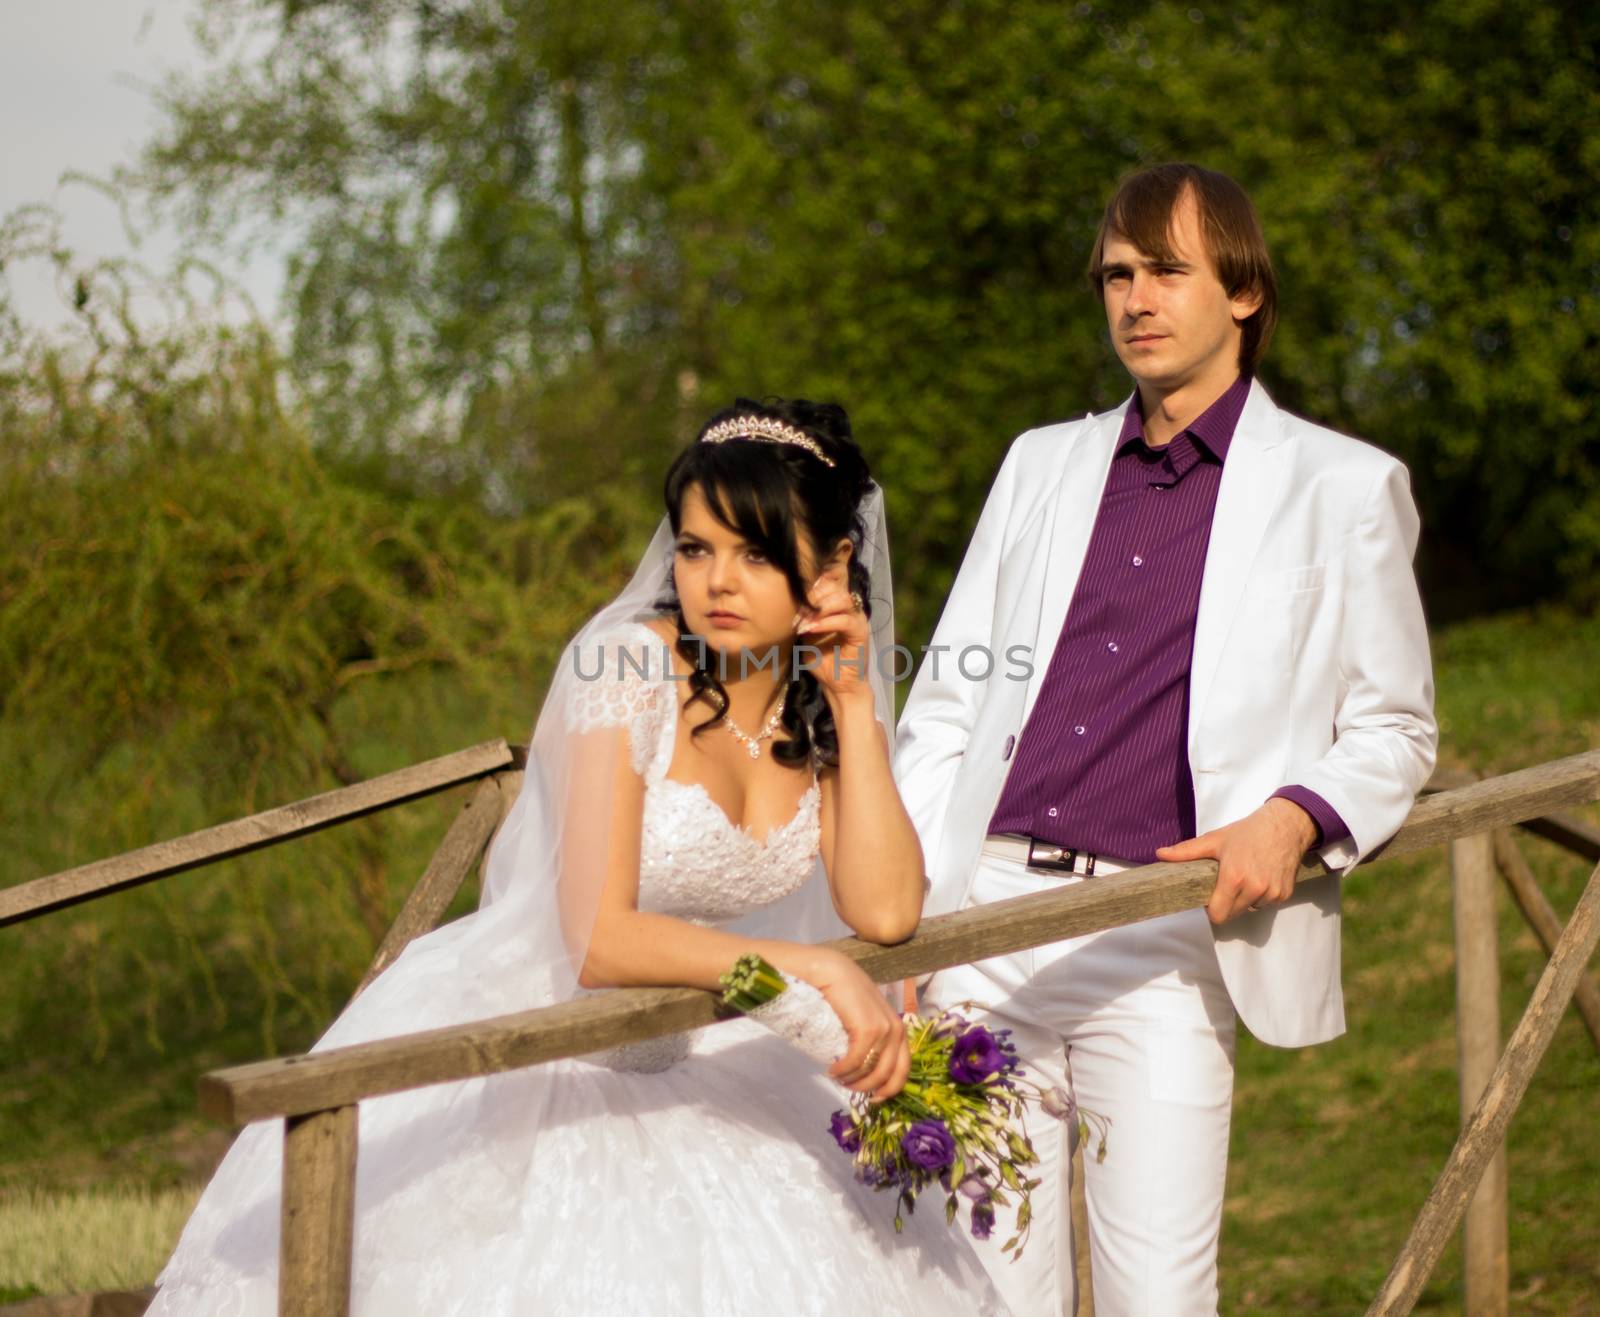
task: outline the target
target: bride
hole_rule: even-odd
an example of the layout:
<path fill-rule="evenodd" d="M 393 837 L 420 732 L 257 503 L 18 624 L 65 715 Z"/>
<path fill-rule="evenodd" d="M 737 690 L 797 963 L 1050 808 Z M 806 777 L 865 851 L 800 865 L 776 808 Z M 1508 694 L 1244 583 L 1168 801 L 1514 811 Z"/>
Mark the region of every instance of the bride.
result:
<path fill-rule="evenodd" d="M 553 679 L 533 737 L 524 787 L 488 855 L 481 909 L 418 940 L 345 1011 L 316 1046 L 330 1048 L 517 1011 L 624 984 L 715 987 L 740 954 L 753 950 L 827 999 L 849 1040 L 827 1072 L 751 1019 L 530 1069 L 382 1097 L 361 1104 L 352 1307 L 361 1314 L 747 1314 L 768 1309 L 823 1314 L 1004 1312 L 969 1242 L 931 1210 L 892 1230 L 893 1204 L 854 1179 L 851 1160 L 828 1139 L 829 1117 L 851 1090 L 883 1099 L 899 1091 L 910 1063 L 902 1023 L 876 986 L 844 955 L 810 944 L 849 929 L 876 941 L 902 940 L 917 925 L 923 889 L 921 849 L 890 777 L 888 729 L 894 704 L 882 671 L 894 633 L 882 500 L 840 407 L 797 401 L 741 402 L 712 419 L 666 473 L 667 517 L 629 587 L 578 634 Z M 151 1315 L 275 1313 L 282 1131 L 274 1122 L 244 1131 L 204 1193 L 162 1277 Z"/>

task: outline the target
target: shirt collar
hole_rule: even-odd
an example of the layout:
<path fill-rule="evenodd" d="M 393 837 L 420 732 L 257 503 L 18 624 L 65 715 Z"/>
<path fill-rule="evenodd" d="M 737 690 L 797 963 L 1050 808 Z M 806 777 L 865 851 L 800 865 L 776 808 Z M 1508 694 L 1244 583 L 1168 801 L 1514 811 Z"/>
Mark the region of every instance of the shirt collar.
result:
<path fill-rule="evenodd" d="M 1251 376 L 1242 373 L 1232 385 L 1181 433 L 1186 433 L 1219 463 L 1224 462 L 1250 390 Z M 1120 452 L 1132 441 L 1145 442 L 1143 413 L 1137 388 L 1126 409 L 1117 447 Z"/>

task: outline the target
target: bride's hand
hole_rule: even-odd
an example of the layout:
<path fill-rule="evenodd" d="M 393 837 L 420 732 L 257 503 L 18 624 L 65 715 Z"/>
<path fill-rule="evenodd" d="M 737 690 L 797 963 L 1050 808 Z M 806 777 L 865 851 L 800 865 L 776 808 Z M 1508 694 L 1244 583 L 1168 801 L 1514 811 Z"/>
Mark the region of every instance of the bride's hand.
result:
<path fill-rule="evenodd" d="M 798 644 L 813 646 L 822 656 L 806 664 L 827 693 L 834 696 L 850 696 L 871 690 L 867 681 L 868 644 L 870 636 L 870 621 L 862 608 L 860 599 L 849 590 L 846 563 L 840 562 L 826 569 L 811 586 L 808 605 L 802 609 L 797 627 Z"/>
<path fill-rule="evenodd" d="M 909 1073 L 910 1059 L 904 1023 L 883 996 L 877 985 L 852 961 L 842 955 L 828 955 L 806 977 L 825 998 L 844 1027 L 850 1040 L 846 1052 L 827 1073 L 847 1089 L 871 1094 L 875 1101 L 882 1101 L 900 1092 Z"/>

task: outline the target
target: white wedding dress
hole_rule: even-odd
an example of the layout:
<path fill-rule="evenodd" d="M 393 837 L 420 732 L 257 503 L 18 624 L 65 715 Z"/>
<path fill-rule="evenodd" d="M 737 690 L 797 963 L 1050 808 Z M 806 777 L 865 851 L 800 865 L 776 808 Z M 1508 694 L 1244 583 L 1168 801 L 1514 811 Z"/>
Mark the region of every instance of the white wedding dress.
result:
<path fill-rule="evenodd" d="M 520 1314 L 893 1314 L 977 1314 L 1005 1312 L 974 1251 L 959 1225 L 948 1227 L 937 1194 L 895 1234 L 893 1200 L 854 1181 L 851 1160 L 829 1138 L 828 1119 L 846 1097 L 812 1061 L 753 1021 L 741 1020 L 607 1054 L 370 1100 L 361 1105 L 352 1307 L 371 1317 Z M 679 707 L 673 683 L 629 675 L 578 687 L 566 715 L 577 727 L 626 726 L 633 767 L 645 780 L 639 907 L 706 924 L 722 924 L 788 896 L 813 876 L 819 842 L 819 792 L 814 783 L 791 820 L 759 839 L 732 823 L 701 787 L 668 779 Z M 149 1314 L 268 1317 L 275 1312 L 282 1124 L 270 1121 L 242 1133 L 200 1201 L 168 1266 Z M 517 974 L 527 935 L 509 902 L 478 912 L 415 942 L 332 1026 L 319 1049 L 528 1008 Z"/>

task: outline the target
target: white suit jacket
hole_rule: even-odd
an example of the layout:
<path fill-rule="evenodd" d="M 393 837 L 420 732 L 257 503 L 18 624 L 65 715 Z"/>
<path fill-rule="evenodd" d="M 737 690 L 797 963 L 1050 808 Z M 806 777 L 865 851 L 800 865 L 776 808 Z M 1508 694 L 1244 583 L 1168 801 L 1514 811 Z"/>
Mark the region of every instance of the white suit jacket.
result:
<path fill-rule="evenodd" d="M 1339 812 L 1353 835 L 1321 852 L 1330 870 L 1342 874 L 1398 830 L 1434 763 L 1437 737 L 1427 630 L 1411 564 L 1419 526 L 1404 465 L 1377 449 L 1281 411 L 1254 382 L 1224 463 L 1198 607 L 1191 670 L 1187 748 L 1201 833 L 1246 816 L 1284 784 L 1309 787 Z M 1029 431 L 1015 440 L 995 481 L 931 643 L 948 649 L 925 655 L 899 723 L 895 768 L 902 795 L 921 838 L 931 886 L 927 914 L 961 909 L 975 875 L 983 839 L 1074 593 L 1127 404 L 1113 412 Z M 1330 1039 L 1344 1030 L 1340 967 L 1340 884 L 1318 880 L 1301 885 L 1289 902 L 1214 928 L 1219 963 L 1241 1020 L 1264 1042 L 1291 1047 Z M 994 654 L 994 670 L 986 679 L 982 654 L 959 658 L 972 645 Z"/>

